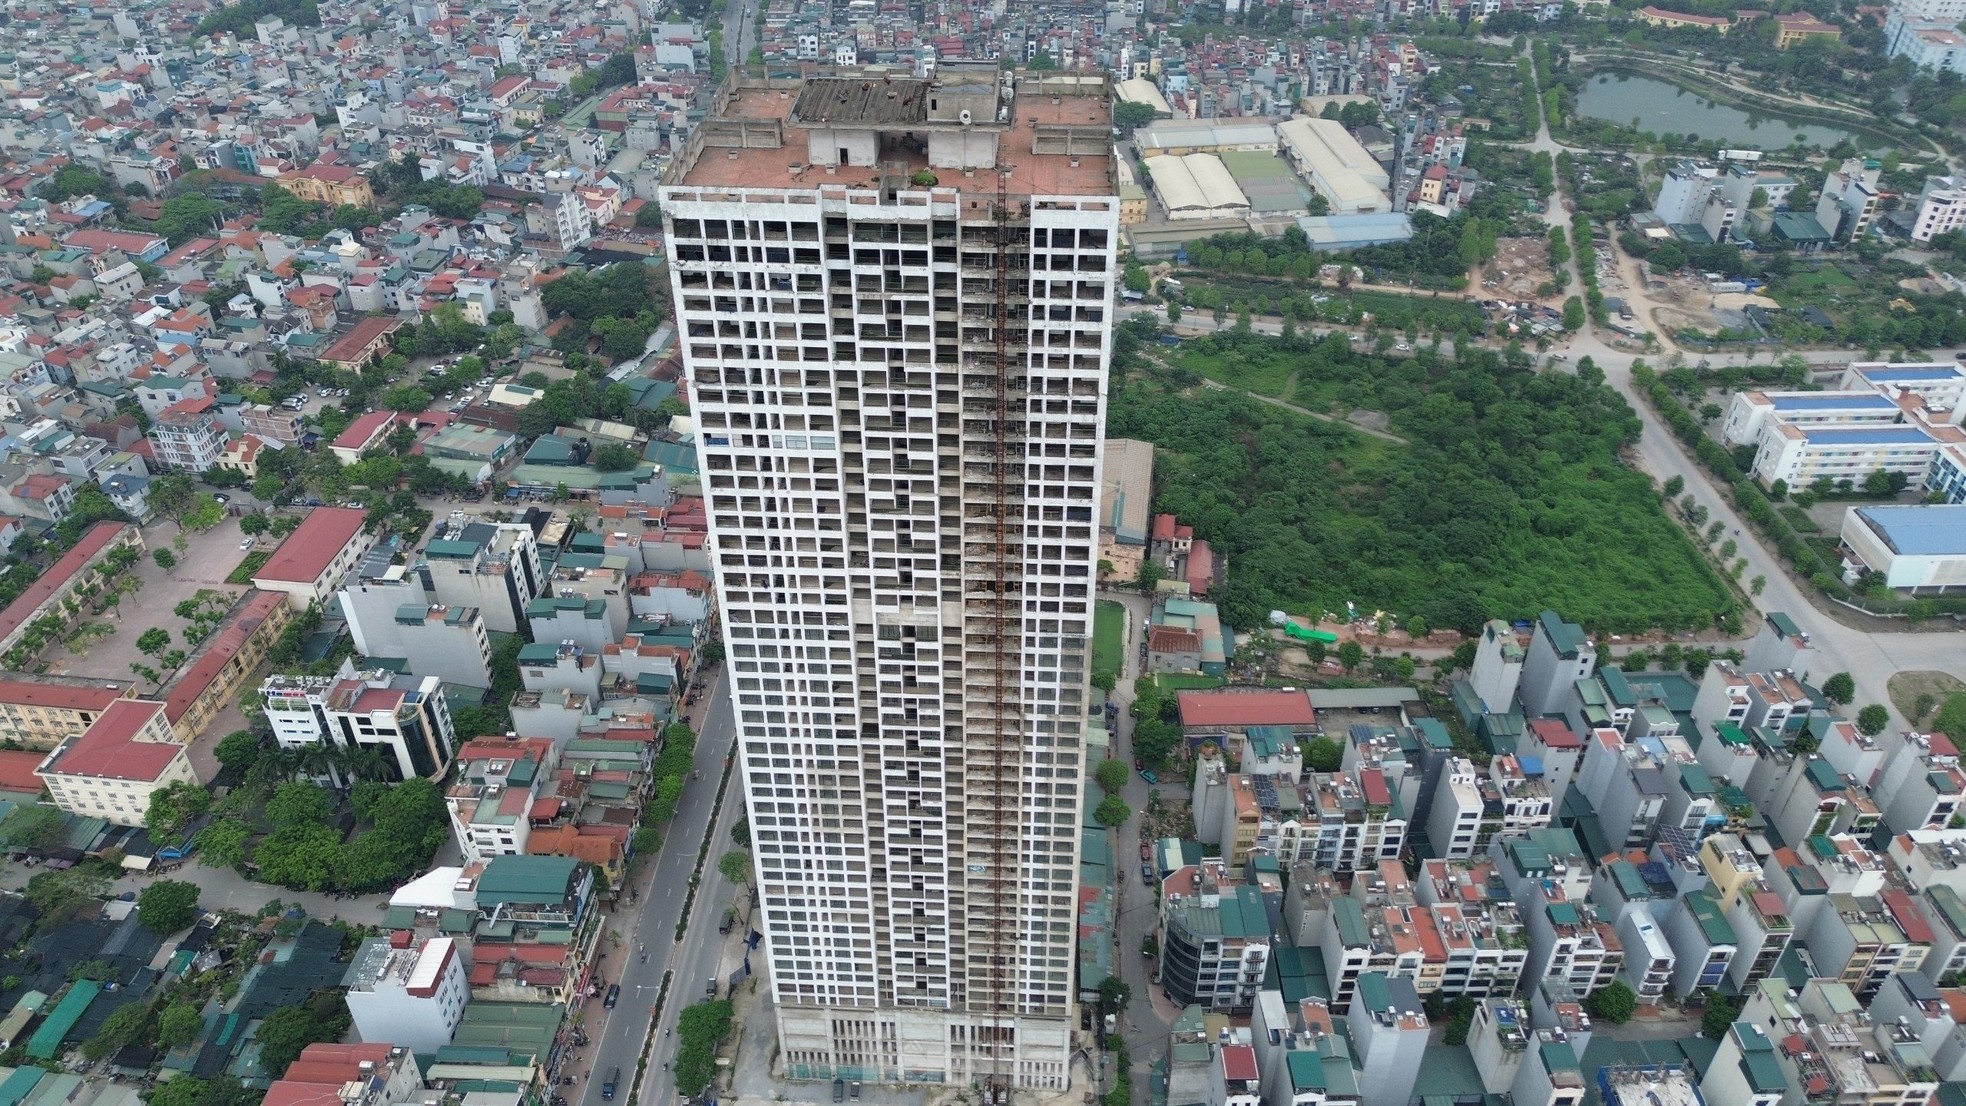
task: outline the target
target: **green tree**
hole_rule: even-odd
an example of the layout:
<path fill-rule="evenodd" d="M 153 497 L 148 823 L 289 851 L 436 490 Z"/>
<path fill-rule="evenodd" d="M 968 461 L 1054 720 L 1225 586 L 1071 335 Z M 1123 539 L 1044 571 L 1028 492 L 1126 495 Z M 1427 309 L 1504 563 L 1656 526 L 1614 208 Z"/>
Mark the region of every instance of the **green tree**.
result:
<path fill-rule="evenodd" d="M 168 934 L 189 928 L 198 918 L 199 887 L 193 883 L 175 880 L 163 880 L 152 883 L 143 890 L 138 898 L 137 915 L 140 924 L 156 933 Z"/>
<path fill-rule="evenodd" d="M 252 827 L 242 819 L 230 816 L 218 819 L 204 828 L 198 836 L 198 856 L 201 862 L 209 866 L 237 868 L 245 862 L 247 853 L 246 848 L 253 835 Z"/>
<path fill-rule="evenodd" d="M 1338 660 L 1340 664 L 1348 674 L 1354 671 L 1365 660 L 1365 652 L 1361 644 L 1354 640 L 1347 640 L 1339 645 L 1336 651 Z"/>
<path fill-rule="evenodd" d="M 212 793 L 201 786 L 190 781 L 178 780 L 152 792 L 145 815 L 145 826 L 159 843 L 175 843 L 184 832 L 190 822 L 209 810 L 213 800 Z"/>
<path fill-rule="evenodd" d="M 159 1043 L 171 1048 L 182 1047 L 197 1039 L 203 1028 L 203 1021 L 197 1006 L 190 1002 L 176 1001 L 167 1005 L 159 1016 L 157 1035 Z"/>
<path fill-rule="evenodd" d="M 68 818 L 64 813 L 52 806 L 29 805 L 16 808 L 4 821 L 0 821 L 0 844 L 11 849 L 47 849 L 59 844 L 63 837 Z"/>
<path fill-rule="evenodd" d="M 1344 747 L 1337 739 L 1328 736 L 1320 735 L 1307 743 L 1304 750 L 1304 761 L 1309 770 L 1325 773 L 1338 772 L 1342 766 Z"/>
<path fill-rule="evenodd" d="M 1742 1000 L 1716 994 L 1709 998 L 1701 1019 L 1701 1034 L 1708 1040 L 1718 1041 L 1723 1040 L 1742 1008 Z"/>
<path fill-rule="evenodd" d="M 1853 701 L 1855 693 L 1854 678 L 1847 672 L 1838 672 L 1824 680 L 1821 690 L 1825 698 L 1838 706 L 1847 706 Z"/>
<path fill-rule="evenodd" d="M 245 1087 L 238 1079 L 230 1076 L 222 1076 L 207 1080 L 186 1074 L 179 1074 L 174 1077 L 158 1084 L 147 1095 L 147 1106 L 256 1106 L 264 1096 L 264 1091 Z"/>
<path fill-rule="evenodd" d="M 399 412 L 411 413 L 420 412 L 428 408 L 432 400 L 432 395 L 428 390 L 413 384 L 399 384 L 384 391 L 379 398 L 379 402 L 382 407 Z"/>
<path fill-rule="evenodd" d="M 1124 101 L 1114 106 L 1113 113 L 1113 124 L 1126 134 L 1130 134 L 1139 127 L 1152 123 L 1158 115 L 1153 105 L 1130 101 Z"/>
<path fill-rule="evenodd" d="M 1094 816 L 1103 826 L 1114 827 L 1122 824 L 1131 816 L 1132 812 L 1122 797 L 1116 794 L 1109 794 L 1094 811 Z"/>
<path fill-rule="evenodd" d="M 333 812 L 334 802 L 329 792 L 318 784 L 306 781 L 290 781 L 279 785 L 265 806 L 264 813 L 269 823 L 277 829 L 310 825 L 323 825 L 328 822 Z"/>
<path fill-rule="evenodd" d="M 82 1051 L 89 1060 L 99 1060 L 140 1039 L 151 1015 L 151 1006 L 145 1001 L 136 1001 L 117 1008 L 106 1019 L 93 1037 L 84 1043 Z"/>
<path fill-rule="evenodd" d="M 1576 296 L 1571 296 L 1564 301 L 1562 309 L 1563 324 L 1567 330 L 1574 332 L 1582 329 L 1587 319 L 1585 307 L 1581 298 Z"/>
<path fill-rule="evenodd" d="M 1131 1001 L 1131 987 L 1116 976 L 1109 976 L 1098 985 L 1100 1010 L 1104 1013 L 1116 1013 L 1125 1009 Z"/>
<path fill-rule="evenodd" d="M 340 840 L 334 829 L 315 823 L 287 826 L 277 829 L 253 850 L 252 858 L 260 881 L 300 890 L 317 891 L 329 888 L 333 883 L 341 856 Z"/>
<path fill-rule="evenodd" d="M 1860 733 L 1866 736 L 1875 736 L 1883 732 L 1889 723 L 1890 718 L 1888 708 L 1878 704 L 1871 704 L 1860 709 L 1856 716 L 1855 723 Z"/>
<path fill-rule="evenodd" d="M 1686 263 L 1686 257 L 1682 248 L 1676 243 L 1668 241 L 1653 247 L 1645 256 L 1646 263 L 1656 272 L 1671 272 L 1682 268 Z"/>
<path fill-rule="evenodd" d="M 151 549 L 152 558 L 158 566 L 167 572 L 173 571 L 177 564 L 177 557 L 170 549 L 161 546 Z"/>
<path fill-rule="evenodd" d="M 81 907 L 103 897 L 111 884 L 91 867 L 77 867 L 59 871 L 41 871 L 30 878 L 23 889 L 23 896 L 44 915 L 43 924 L 50 924 L 50 918 L 64 917 Z"/>
<path fill-rule="evenodd" d="M 1101 761 L 1095 771 L 1095 778 L 1100 787 L 1108 794 L 1114 794 L 1120 792 L 1128 781 L 1131 774 L 1129 767 L 1124 761 L 1114 758 L 1108 758 Z"/>
<path fill-rule="evenodd" d="M 677 1091 L 686 1096 L 696 1096 L 708 1087 L 714 1074 L 719 1045 L 728 1034 L 732 1024 L 732 1005 L 729 1001 L 716 1000 L 692 1004 L 684 1009 L 679 1019 L 676 1033 L 679 1042 L 673 1068 Z"/>
<path fill-rule="evenodd" d="M 1117 676 L 1111 672 L 1094 672 L 1090 682 L 1096 689 L 1107 695 L 1111 695 L 1117 684 Z"/>
<path fill-rule="evenodd" d="M 747 883 L 752 871 L 752 858 L 749 852 L 742 850 L 730 850 L 723 854 L 718 863 L 718 871 L 729 881 L 736 884 Z"/>
<path fill-rule="evenodd" d="M 1135 726 L 1133 745 L 1135 752 L 1143 762 L 1151 767 L 1162 766 L 1181 740 L 1182 732 L 1177 725 L 1156 718 L 1137 722 Z"/>
<path fill-rule="evenodd" d="M 1590 993 L 1584 1001 L 1585 1011 L 1595 1018 L 1611 1024 L 1625 1024 L 1635 1015 L 1637 1006 L 1636 995 L 1628 984 L 1621 980 L 1614 981 Z"/>
<path fill-rule="evenodd" d="M 261 1046 L 260 1061 L 269 1078 L 277 1080 L 307 1046 L 313 1043 L 338 1039 L 351 1022 L 340 992 L 324 992 L 309 1000 L 308 1005 L 281 1007 L 271 1012 L 262 1021 L 256 1037 Z"/>
<path fill-rule="evenodd" d="M 1669 478 L 1662 486 L 1661 491 L 1664 497 L 1669 500 L 1678 497 L 1684 489 L 1685 482 L 1683 477 L 1676 475 Z"/>
<path fill-rule="evenodd" d="M 592 456 L 592 465 L 599 472 L 618 472 L 634 470 L 640 463 L 642 459 L 634 450 L 625 445 L 609 442 L 597 447 Z"/>
<path fill-rule="evenodd" d="M 171 634 L 166 630 L 155 626 L 142 632 L 134 642 L 141 653 L 154 657 L 161 655 L 171 645 Z"/>

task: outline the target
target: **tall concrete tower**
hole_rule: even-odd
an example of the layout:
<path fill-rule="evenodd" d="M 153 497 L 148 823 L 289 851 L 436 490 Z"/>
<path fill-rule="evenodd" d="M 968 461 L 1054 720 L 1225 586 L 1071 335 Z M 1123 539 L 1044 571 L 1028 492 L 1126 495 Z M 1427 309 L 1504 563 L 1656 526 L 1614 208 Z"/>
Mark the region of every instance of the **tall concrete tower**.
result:
<path fill-rule="evenodd" d="M 971 1083 L 997 1090 L 1066 1087 L 1074 1012 L 1074 914 L 1101 461 L 1119 224 L 1104 79 L 946 62 L 928 79 L 866 71 L 727 84 L 671 169 L 661 200 L 709 520 L 784 1072 L 789 1078 Z"/>

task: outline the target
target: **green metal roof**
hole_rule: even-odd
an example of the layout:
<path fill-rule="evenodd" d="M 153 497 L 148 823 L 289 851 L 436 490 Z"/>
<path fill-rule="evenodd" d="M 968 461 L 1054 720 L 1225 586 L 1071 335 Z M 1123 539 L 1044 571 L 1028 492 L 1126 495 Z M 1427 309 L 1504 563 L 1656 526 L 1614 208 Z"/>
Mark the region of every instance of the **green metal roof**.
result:
<path fill-rule="evenodd" d="M 480 543 L 471 541 L 439 539 L 429 543 L 425 550 L 425 557 L 434 557 L 460 559 L 467 559 L 476 557 L 481 549 Z"/>
<path fill-rule="evenodd" d="M 27 1055 L 38 1059 L 49 1060 L 56 1059 L 60 1054 L 62 1042 L 101 992 L 103 986 L 95 980 L 82 979 L 74 982 L 63 998 L 49 1014 L 27 1044 Z"/>
<path fill-rule="evenodd" d="M 579 862 L 573 858 L 523 855 L 500 855 L 489 860 L 478 882 L 477 895 L 480 906 L 494 905 L 500 902 L 559 902 L 564 898 Z"/>
<path fill-rule="evenodd" d="M 1688 762 L 1681 765 L 1679 774 L 1682 785 L 1689 794 L 1697 796 L 1709 796 L 1715 794 L 1716 788 L 1710 775 L 1705 768 L 1694 762 Z"/>
<path fill-rule="evenodd" d="M 1704 939 L 1711 945 L 1728 945 L 1737 944 L 1737 935 L 1722 913 L 1717 900 L 1710 890 L 1702 889 L 1687 895 L 1684 900 L 1701 930 Z"/>
<path fill-rule="evenodd" d="M 1769 1037 L 1756 1026 L 1745 1023 L 1737 1023 L 1730 1029 L 1741 1054 L 1740 1068 L 1752 1090 L 1757 1093 L 1775 1094 L 1785 1092 L 1788 1087 L 1787 1080 Z"/>

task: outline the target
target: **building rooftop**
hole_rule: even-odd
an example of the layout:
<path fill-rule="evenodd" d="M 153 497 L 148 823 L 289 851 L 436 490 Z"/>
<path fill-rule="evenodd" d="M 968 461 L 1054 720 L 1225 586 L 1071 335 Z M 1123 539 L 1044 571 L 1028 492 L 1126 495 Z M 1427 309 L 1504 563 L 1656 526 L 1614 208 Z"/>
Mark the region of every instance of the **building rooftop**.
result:
<path fill-rule="evenodd" d="M 134 528 L 122 523 L 104 521 L 97 523 L 81 536 L 76 545 L 30 583 L 13 602 L 0 612 L 0 638 L 5 638 L 33 617 L 39 607 L 76 576 L 90 560 Z"/>
<path fill-rule="evenodd" d="M 1854 514 L 1893 551 L 1902 556 L 1955 556 L 1966 554 L 1966 504 L 1922 504 L 1918 505 L 1877 506 L 1853 508 Z"/>
<path fill-rule="evenodd" d="M 359 508 L 324 507 L 313 508 L 297 528 L 284 540 L 271 557 L 253 576 L 254 582 L 265 581 L 304 584 L 313 584 L 347 544 L 363 531 L 368 512 Z"/>
<path fill-rule="evenodd" d="M 985 138 L 961 137 L 963 156 L 977 156 L 985 142 L 995 145 L 993 164 L 1007 193 L 1019 196 L 1112 196 L 1110 112 L 1103 80 L 1063 74 L 1022 74 L 1001 119 L 991 109 L 1000 103 L 994 78 L 979 91 L 949 90 L 940 82 L 866 76 L 759 80 L 742 78 L 721 88 L 709 114 L 671 168 L 669 184 L 704 189 L 785 189 L 809 192 L 824 188 L 928 190 L 907 180 L 916 173 L 931 172 L 941 186 L 978 195 L 995 194 L 1000 180 L 987 166 L 930 166 L 930 132 L 967 130 Z M 837 132 L 874 130 L 878 135 L 876 165 L 813 165 L 813 142 L 832 142 L 809 131 L 822 125 Z M 976 100 L 982 109 L 968 123 L 934 118 L 935 108 L 922 102 L 942 94 Z M 971 201 L 982 215 L 987 206 L 978 198 Z"/>
<path fill-rule="evenodd" d="M 1293 725 L 1307 726 L 1315 724 L 1315 714 L 1308 695 L 1302 691 L 1189 691 L 1179 692 L 1178 699 L 1182 725 L 1187 726 L 1232 726 Z"/>
<path fill-rule="evenodd" d="M 132 699 L 113 702 L 81 736 L 53 757 L 43 774 L 151 782 L 156 780 L 177 758 L 185 754 L 185 747 L 175 742 L 142 741 L 136 738 L 164 707 L 157 701 Z"/>

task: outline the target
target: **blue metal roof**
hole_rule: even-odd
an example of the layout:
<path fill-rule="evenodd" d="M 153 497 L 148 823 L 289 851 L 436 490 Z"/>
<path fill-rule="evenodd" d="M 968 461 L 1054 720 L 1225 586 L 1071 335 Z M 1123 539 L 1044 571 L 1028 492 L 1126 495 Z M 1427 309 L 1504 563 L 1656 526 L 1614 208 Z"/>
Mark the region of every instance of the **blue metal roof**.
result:
<path fill-rule="evenodd" d="M 1949 505 L 1916 505 L 1855 508 L 1856 514 L 1896 553 L 1904 555 L 1940 556 L 1966 554 L 1966 504 Z"/>
<path fill-rule="evenodd" d="M 1826 445 L 1929 445 L 1933 441 L 1925 432 L 1913 426 L 1895 426 L 1891 427 L 1865 428 L 1804 429 L 1805 436 L 1812 443 Z"/>
<path fill-rule="evenodd" d="M 1911 368 L 1901 368 L 1870 370 L 1859 370 L 1865 379 L 1875 382 L 1902 382 L 1928 380 L 1958 379 L 1966 376 L 1966 371 L 1955 365 L 1934 363 L 1930 365 Z"/>
<path fill-rule="evenodd" d="M 1873 393 L 1832 393 L 1808 395 L 1779 395 L 1770 398 L 1774 409 L 1788 411 L 1811 410 L 1896 410 L 1897 404 L 1888 397 Z"/>

